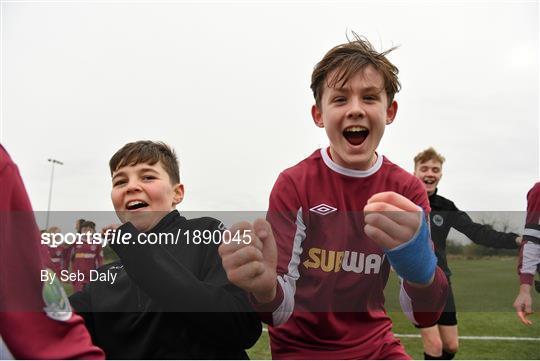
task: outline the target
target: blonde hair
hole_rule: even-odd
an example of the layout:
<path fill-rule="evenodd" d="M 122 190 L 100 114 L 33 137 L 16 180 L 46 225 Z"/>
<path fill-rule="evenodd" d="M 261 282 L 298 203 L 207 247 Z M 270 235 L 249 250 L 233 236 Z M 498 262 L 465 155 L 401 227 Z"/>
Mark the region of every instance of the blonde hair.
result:
<path fill-rule="evenodd" d="M 419 163 L 424 163 L 430 160 L 434 160 L 440 162 L 442 166 L 445 161 L 445 157 L 436 151 L 433 147 L 429 147 L 416 155 L 414 159 L 414 164 L 415 168 Z"/>

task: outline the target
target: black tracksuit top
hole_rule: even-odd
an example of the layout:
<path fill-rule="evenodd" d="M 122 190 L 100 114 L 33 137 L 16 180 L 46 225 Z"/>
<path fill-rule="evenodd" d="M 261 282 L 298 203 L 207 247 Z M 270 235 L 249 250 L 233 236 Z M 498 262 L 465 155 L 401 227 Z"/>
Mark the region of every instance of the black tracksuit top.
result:
<path fill-rule="evenodd" d="M 481 245 L 496 248 L 517 249 L 518 245 L 515 242 L 515 238 L 519 236 L 514 233 L 505 233 L 496 231 L 485 225 L 476 223 L 464 212 L 459 210 L 452 201 L 437 194 L 437 190 L 429 198 L 431 211 L 430 216 L 431 232 L 431 236 L 435 246 L 435 252 L 438 261 L 438 265 L 445 273 L 448 277 L 452 274 L 447 264 L 446 253 L 446 242 L 450 229 L 453 228 L 464 234 L 473 242 Z"/>
<path fill-rule="evenodd" d="M 216 244 L 203 245 L 187 244 L 187 238 L 182 235 L 176 245 L 110 244 L 121 260 L 101 267 L 99 271 L 117 273 L 115 283 L 94 281 L 86 285 L 84 290 L 69 297 L 73 308 L 82 315 L 95 344 L 103 349 L 108 359 L 247 359 L 246 351 L 259 339 L 262 327 L 257 315 L 253 311 L 244 292 L 230 284 L 222 267 Z M 175 210 L 164 217 L 149 233 L 173 233 L 198 230 L 220 231 L 221 222 L 211 218 L 186 219 Z M 118 229 L 130 233 L 135 240 L 139 233 L 131 223 L 126 223 Z"/>

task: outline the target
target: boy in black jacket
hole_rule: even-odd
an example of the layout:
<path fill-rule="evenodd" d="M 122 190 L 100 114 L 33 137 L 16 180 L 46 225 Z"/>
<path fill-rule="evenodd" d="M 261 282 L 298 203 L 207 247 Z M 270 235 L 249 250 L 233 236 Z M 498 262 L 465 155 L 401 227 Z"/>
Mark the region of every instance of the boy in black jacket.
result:
<path fill-rule="evenodd" d="M 430 147 L 417 155 L 414 159 L 415 166 L 414 175 L 421 180 L 425 187 L 429 197 L 431 211 L 430 215 L 431 235 L 435 248 L 438 264 L 446 274 L 450 285 L 446 306 L 437 323 L 431 327 L 421 328 L 421 334 L 423 341 L 425 359 L 452 359 L 458 350 L 458 333 L 455 303 L 450 281 L 451 272 L 448 266 L 446 256 L 446 240 L 451 227 L 464 234 L 475 243 L 494 248 L 516 249 L 521 242 L 521 237 L 514 233 L 507 233 L 495 231 L 489 226 L 473 222 L 471 218 L 464 212 L 459 210 L 452 201 L 437 194 L 437 186 L 442 176 L 442 168 L 445 158 Z"/>
<path fill-rule="evenodd" d="M 247 358 L 245 351 L 255 343 L 261 332 L 261 324 L 242 291 L 229 283 L 223 270 L 217 250 L 223 227 L 222 223 L 212 218 L 185 219 L 174 207 L 183 200 L 183 186 L 180 182 L 178 164 L 174 151 L 162 142 L 140 141 L 127 144 L 110 159 L 110 167 L 113 183 L 111 197 L 115 210 L 123 225 L 117 228 L 111 245 L 121 260 L 98 269 L 101 281 L 90 282 L 82 291 L 70 297 L 73 307 L 82 314 L 95 343 L 103 348 L 108 359 L 238 359 Z M 199 232 L 213 235 L 210 244 L 197 243 L 194 235 Z"/>

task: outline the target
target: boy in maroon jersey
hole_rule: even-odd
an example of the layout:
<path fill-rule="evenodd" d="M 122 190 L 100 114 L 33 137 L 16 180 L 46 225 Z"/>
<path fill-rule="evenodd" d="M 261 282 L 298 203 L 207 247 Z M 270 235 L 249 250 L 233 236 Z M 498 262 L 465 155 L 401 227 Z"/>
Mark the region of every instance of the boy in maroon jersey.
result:
<path fill-rule="evenodd" d="M 533 322 L 526 317 L 533 313 L 532 306 L 531 286 L 532 288 L 535 273 L 540 273 L 540 182 L 537 182 L 530 190 L 527 195 L 527 211 L 526 222 L 523 234 L 523 242 L 520 249 L 518 269 L 520 284 L 519 292 L 513 305 L 521 322 L 529 326 Z M 539 287 L 536 291 L 540 292 Z M 536 284 L 538 287 L 538 280 Z"/>
<path fill-rule="evenodd" d="M 63 268 L 64 263 L 63 260 L 63 245 L 53 245 L 52 243 L 48 245 L 48 250 L 51 262 L 50 267 L 58 276 L 60 273 Z M 42 231 L 42 233 L 47 233 L 55 235 L 55 234 L 60 233 L 60 229 L 54 225 L 53 227 L 49 227 L 46 231 Z"/>
<path fill-rule="evenodd" d="M 84 285 L 90 282 L 90 274 L 91 270 L 95 270 L 102 266 L 103 261 L 102 250 L 102 245 L 92 240 L 92 236 L 96 231 L 94 222 L 90 221 L 83 221 L 81 224 L 82 242 L 78 243 L 73 246 L 73 253 L 72 272 L 79 272 L 85 276 L 72 282 L 74 290 L 74 292 L 78 292 L 82 290 Z"/>
<path fill-rule="evenodd" d="M 39 275 L 46 270 L 44 264 L 48 258 L 47 250 L 40 243 L 40 235 L 29 200 L 17 167 L 0 144 L 0 306 L 0 359 L 12 357 L 19 359 L 104 359 L 103 351 L 93 345 L 81 317 L 73 313 L 60 282 L 42 282 Z"/>
<path fill-rule="evenodd" d="M 70 271 L 72 267 L 72 263 L 74 259 L 75 244 L 73 243 L 69 244 L 65 243 L 61 245 L 63 249 L 63 265 L 62 270 L 66 270 Z M 81 231 L 81 226 L 85 220 L 86 219 L 77 219 L 75 223 L 75 230 L 77 234 L 82 232 Z"/>
<path fill-rule="evenodd" d="M 391 331 L 392 323 L 385 311 L 383 290 L 388 278 L 391 264 L 403 280 L 399 302 L 407 315 L 416 325 L 432 325 L 438 319 L 446 298 L 447 284 L 444 274 L 437 266 L 426 217 L 430 210 L 425 189 L 419 180 L 376 152 L 386 126 L 394 121 L 398 108 L 394 96 L 400 86 L 397 76 L 398 69 L 385 58 L 391 50 L 382 53 L 376 52 L 368 41 L 354 34 L 354 40 L 331 49 L 317 65 L 312 75 L 312 88 L 315 100 L 311 113 L 316 126 L 325 129 L 330 142 L 329 148 L 317 150 L 304 160 L 280 174 L 271 193 L 267 221 L 258 220 L 252 225 L 246 222 L 233 225 L 231 232 L 241 231 L 252 232 L 250 245 L 225 241 L 220 247 L 223 265 L 231 282 L 248 291 L 263 320 L 269 325 L 273 358 L 282 359 L 368 359 L 410 359 Z"/>

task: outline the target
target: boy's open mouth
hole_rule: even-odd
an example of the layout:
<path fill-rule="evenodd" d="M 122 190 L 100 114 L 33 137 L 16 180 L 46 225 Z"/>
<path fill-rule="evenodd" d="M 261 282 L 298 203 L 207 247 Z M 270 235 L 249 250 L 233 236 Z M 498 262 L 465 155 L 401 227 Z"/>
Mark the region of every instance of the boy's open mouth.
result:
<path fill-rule="evenodd" d="M 345 129 L 342 134 L 349 143 L 356 146 L 362 144 L 368 136 L 369 135 L 369 131 L 368 129 L 361 126 L 352 126 Z"/>
<path fill-rule="evenodd" d="M 134 200 L 136 201 L 131 201 L 126 204 L 126 209 L 129 210 L 134 210 L 146 207 L 149 205 L 147 203 L 139 200 Z"/>
<path fill-rule="evenodd" d="M 423 180 L 425 184 L 426 184 L 430 185 L 435 183 L 435 180 L 431 178 L 424 178 Z"/>

